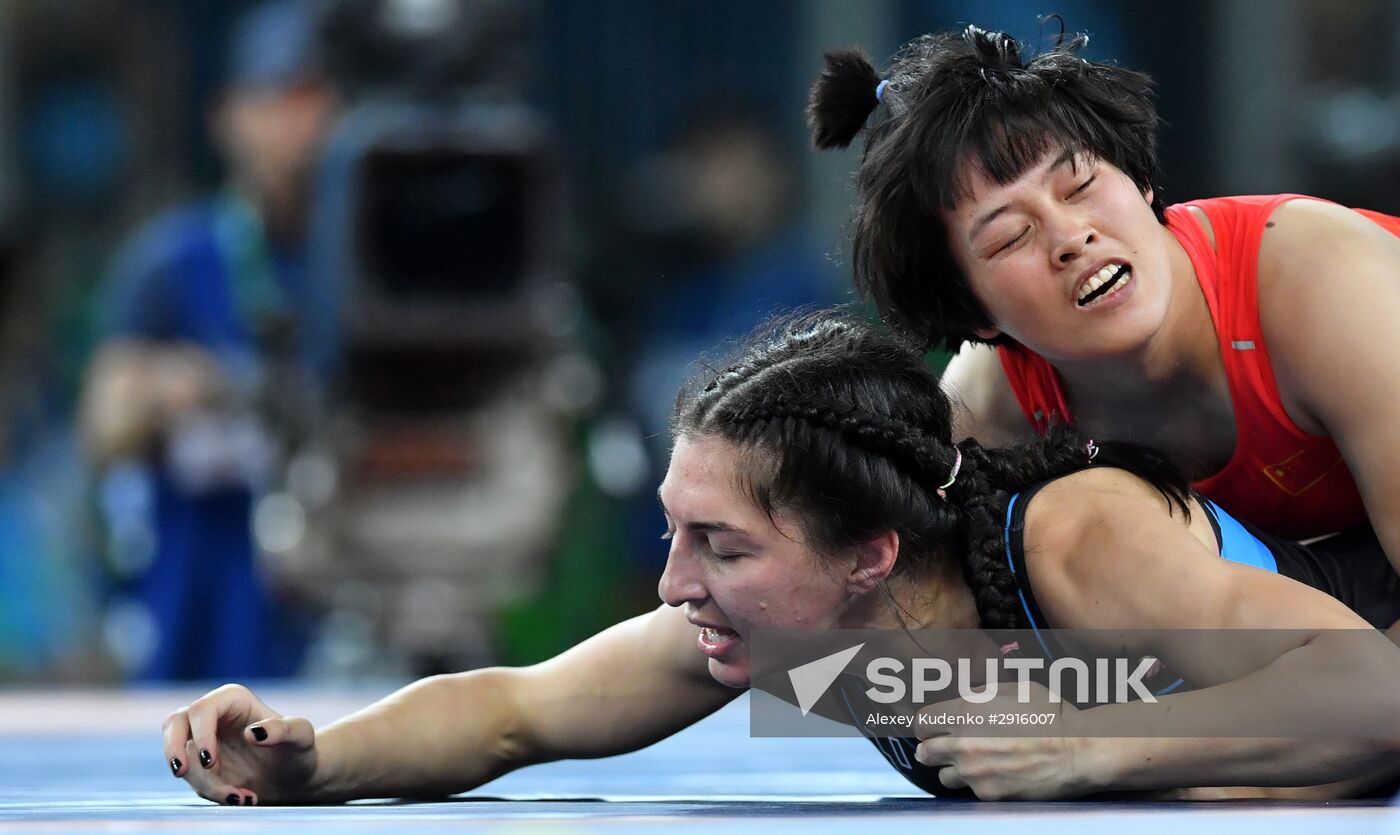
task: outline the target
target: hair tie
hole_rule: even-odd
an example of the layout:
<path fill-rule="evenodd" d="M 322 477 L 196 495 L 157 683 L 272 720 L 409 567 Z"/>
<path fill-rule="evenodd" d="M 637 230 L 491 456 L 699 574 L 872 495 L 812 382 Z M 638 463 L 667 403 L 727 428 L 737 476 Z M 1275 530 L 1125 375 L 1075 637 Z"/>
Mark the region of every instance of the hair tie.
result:
<path fill-rule="evenodd" d="M 889 80 L 881 80 L 875 88 L 875 98 L 877 99 L 877 103 L 882 101 L 883 94 L 889 84 Z"/>
<path fill-rule="evenodd" d="M 1099 452 L 1099 448 L 1091 438 L 1086 445 L 1086 449 L 1088 461 L 1092 462 Z"/>
<path fill-rule="evenodd" d="M 960 470 L 962 459 L 961 451 L 955 447 L 956 457 L 948 478 L 946 482 L 938 487 L 936 491 L 940 498 L 946 500 L 946 490 L 953 485 Z"/>

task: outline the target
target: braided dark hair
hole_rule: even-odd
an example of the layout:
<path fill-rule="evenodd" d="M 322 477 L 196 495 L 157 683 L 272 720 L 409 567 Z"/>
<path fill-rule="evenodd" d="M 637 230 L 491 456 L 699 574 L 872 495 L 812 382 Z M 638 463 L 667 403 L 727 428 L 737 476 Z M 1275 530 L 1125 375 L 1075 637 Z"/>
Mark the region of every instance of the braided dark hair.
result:
<path fill-rule="evenodd" d="M 824 70 L 812 87 L 807 114 L 816 148 L 845 147 L 864 129 L 866 145 L 856 175 L 858 202 L 853 224 L 852 261 L 858 291 L 873 299 L 885 321 L 922 346 L 955 349 L 964 341 L 984 341 L 975 332 L 995 325 L 950 252 L 941 212 L 952 209 L 965 193 L 967 164 L 972 163 L 998 183 L 1010 183 L 1050 153 L 1067 150 L 1101 159 L 1126 173 L 1144 194 L 1153 189 L 1153 211 L 1164 222 L 1156 144 L 1159 119 L 1151 96 L 1152 80 L 1145 74 L 1083 59 L 1077 53 L 1088 37 L 1060 35 L 1051 49 L 1031 58 L 1013 37 L 970 26 L 962 32 L 925 35 L 909 43 L 895 57 L 886 74 L 887 86 L 878 100 L 875 91 L 880 78 L 867 57 L 854 49 L 827 53 Z"/>
<path fill-rule="evenodd" d="M 951 404 L 919 353 L 880 328 L 849 312 L 827 311 L 781 317 L 763 328 L 721 366 L 703 367 L 680 391 L 672 418 L 673 437 L 715 437 L 734 443 L 745 454 L 741 490 L 767 513 L 781 512 L 799 522 L 808 543 L 820 554 L 834 555 L 892 529 L 899 535 L 901 549 L 895 574 L 935 567 L 938 559 L 956 558 L 975 599 L 982 625 L 991 629 L 1020 626 L 1014 579 L 1005 562 L 1003 529 L 1009 496 L 1033 485 L 1089 467 L 1085 438 L 1072 428 L 1057 425 L 1043 438 L 1015 447 L 988 450 L 972 440 L 951 444 Z M 1094 463 L 1122 467 L 1145 478 L 1185 511 L 1187 480 L 1161 456 L 1134 445 L 1103 443 Z M 957 479 L 942 497 L 938 492 L 961 455 Z"/>

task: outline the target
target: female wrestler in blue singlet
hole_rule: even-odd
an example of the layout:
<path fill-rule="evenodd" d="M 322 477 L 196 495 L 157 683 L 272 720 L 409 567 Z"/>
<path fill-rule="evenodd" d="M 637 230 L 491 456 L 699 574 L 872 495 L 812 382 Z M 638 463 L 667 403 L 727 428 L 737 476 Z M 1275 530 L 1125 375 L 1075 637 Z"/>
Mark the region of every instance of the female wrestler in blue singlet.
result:
<path fill-rule="evenodd" d="M 1396 776 L 1400 714 L 1400 650 L 1370 629 L 1400 614 L 1393 575 L 1376 567 L 1340 564 L 1325 551 L 1260 541 L 1190 493 L 1185 480 L 1163 457 L 1143 447 L 1090 441 L 1065 428 L 1018 447 L 996 449 L 950 439 L 953 407 L 920 356 L 858 317 L 828 313 L 790 319 L 750 342 L 733 361 L 703 370 L 680 394 L 673 415 L 674 450 L 659 496 L 669 523 L 670 552 L 658 590 L 666 606 L 613 627 L 549 661 L 524 669 L 495 668 L 427 679 L 317 732 L 305 720 L 282 717 L 241 686 L 224 687 L 173 713 L 165 727 L 166 753 L 175 772 L 205 797 L 229 803 L 331 801 L 360 797 L 447 794 L 467 790 L 529 763 L 632 751 L 695 723 L 751 685 L 750 638 L 759 629 L 1043 628 L 1157 631 L 1175 628 L 1289 630 L 1288 644 L 1244 672 L 1205 668 L 1200 659 L 1150 652 L 1194 685 L 1161 697 L 1175 719 L 1216 719 L 1253 708 L 1239 688 L 1287 690 L 1302 704 L 1287 721 L 1331 712 L 1379 730 L 1367 738 L 1107 738 L 1091 734 L 982 741 L 956 734 L 878 744 L 891 762 L 928 791 L 968 789 L 983 798 L 1044 798 L 1196 786 L 1298 787 L 1352 781 L 1337 791 L 1354 793 Z M 1371 637 L 1365 652 L 1337 652 L 1340 630 Z M 1320 686 L 1342 680 L 1363 697 L 1342 704 Z M 1091 730 L 1105 710 L 1078 711 L 1076 728 Z"/>
<path fill-rule="evenodd" d="M 1400 582 L 1373 532 L 1356 530 L 1306 545 L 1266 535 L 1254 527 L 1236 520 L 1219 506 L 1195 493 L 1191 495 L 1191 507 L 1200 507 L 1210 525 L 1215 550 L 1222 560 L 1294 579 L 1344 603 L 1376 629 L 1388 629 L 1400 622 Z M 1016 625 L 1031 630 L 1036 639 L 1024 652 L 1052 658 L 1063 653 L 1046 631 L 1056 626 L 1041 608 L 1034 589 L 1025 544 L 1027 511 L 1036 495 L 1051 482 L 1044 482 L 1013 495 L 1007 502 L 1004 537 L 1005 561 L 1015 577 L 1017 602 Z M 917 738 L 872 738 L 872 742 L 886 759 L 910 781 L 933 794 L 950 794 L 949 789 L 940 780 L 941 766 L 926 766 L 917 760 Z M 1349 787 L 1353 793 L 1379 797 L 1393 795 L 1400 786 L 1395 779 L 1374 781 L 1360 780 Z M 1180 690 L 1186 681 L 1166 670 L 1149 681 L 1152 692 L 1159 696 Z M 1337 796 L 1348 792 L 1342 790 L 1298 796 Z"/>

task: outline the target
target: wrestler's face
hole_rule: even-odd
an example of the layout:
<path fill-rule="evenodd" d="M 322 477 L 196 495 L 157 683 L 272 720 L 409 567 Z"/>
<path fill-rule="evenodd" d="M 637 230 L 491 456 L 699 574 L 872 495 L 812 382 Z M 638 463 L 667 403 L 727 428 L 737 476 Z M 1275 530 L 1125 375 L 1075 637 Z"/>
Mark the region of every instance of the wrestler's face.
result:
<path fill-rule="evenodd" d="M 732 687 L 748 687 L 750 680 L 749 640 L 753 629 L 819 628 L 836 626 L 852 598 L 844 569 L 851 568 L 839 560 L 822 559 L 807 546 L 800 525 L 778 513 L 772 519 L 740 490 L 738 475 L 742 460 L 738 449 L 727 441 L 704 437 L 678 439 L 659 495 L 667 518 L 670 550 L 658 591 L 665 604 L 684 607 L 686 617 L 696 625 L 697 650 L 709 657 L 709 670 L 717 681 Z"/>
<path fill-rule="evenodd" d="M 985 338 L 1004 333 L 1053 361 L 1093 360 L 1143 350 L 1165 320 L 1171 291 L 1170 235 L 1151 212 L 1151 191 L 1145 194 L 1120 170 L 1091 156 L 1050 153 L 1011 184 L 998 184 L 973 165 L 965 172 L 969 195 L 945 215 L 951 251 L 997 327 L 978 333 Z"/>

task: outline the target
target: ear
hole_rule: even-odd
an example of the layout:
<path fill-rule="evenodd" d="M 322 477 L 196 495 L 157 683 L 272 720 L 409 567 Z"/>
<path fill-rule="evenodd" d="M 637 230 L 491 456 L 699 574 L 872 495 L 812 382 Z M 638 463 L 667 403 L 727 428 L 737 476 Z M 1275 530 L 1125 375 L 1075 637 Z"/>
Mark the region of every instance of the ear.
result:
<path fill-rule="evenodd" d="M 1150 207 L 1153 202 L 1155 195 L 1153 188 L 1149 185 L 1143 192 L 1144 199 Z"/>
<path fill-rule="evenodd" d="M 899 550 L 899 538 L 897 533 L 891 530 L 878 535 L 857 547 L 856 551 L 857 561 L 848 579 L 848 592 L 854 596 L 863 595 L 873 590 L 893 572 Z"/>
<path fill-rule="evenodd" d="M 988 327 L 978 329 L 973 332 L 978 338 L 989 341 L 999 336 L 1003 333 L 999 328 Z"/>

